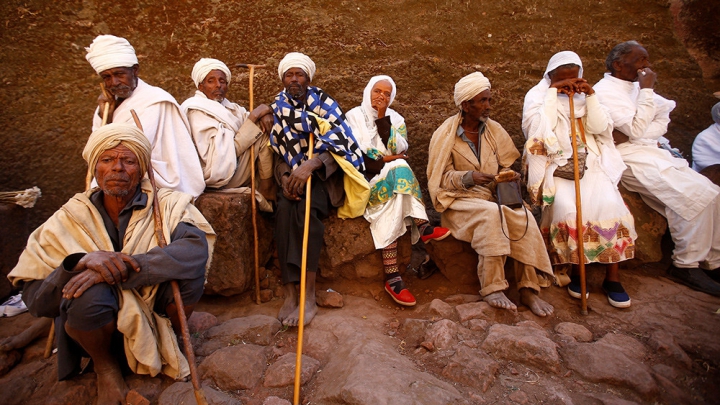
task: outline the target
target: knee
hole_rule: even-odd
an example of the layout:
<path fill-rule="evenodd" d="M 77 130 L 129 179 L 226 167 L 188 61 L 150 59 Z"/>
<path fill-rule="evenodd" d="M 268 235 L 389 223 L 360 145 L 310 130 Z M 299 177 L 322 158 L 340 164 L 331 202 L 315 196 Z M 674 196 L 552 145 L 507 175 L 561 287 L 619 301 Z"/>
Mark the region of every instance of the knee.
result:
<path fill-rule="evenodd" d="M 81 330 L 93 330 L 101 327 L 111 322 L 116 318 L 119 306 L 117 294 L 113 286 L 104 283 L 100 283 L 91 287 L 87 290 L 79 297 L 68 300 L 64 298 L 61 302 L 61 314 L 66 320 L 67 324 L 76 329 Z"/>
<path fill-rule="evenodd" d="M 182 299 L 184 305 L 193 305 L 197 303 L 203 295 L 205 281 L 204 276 L 195 279 L 189 280 L 182 280 L 178 281 L 180 292 Z"/>

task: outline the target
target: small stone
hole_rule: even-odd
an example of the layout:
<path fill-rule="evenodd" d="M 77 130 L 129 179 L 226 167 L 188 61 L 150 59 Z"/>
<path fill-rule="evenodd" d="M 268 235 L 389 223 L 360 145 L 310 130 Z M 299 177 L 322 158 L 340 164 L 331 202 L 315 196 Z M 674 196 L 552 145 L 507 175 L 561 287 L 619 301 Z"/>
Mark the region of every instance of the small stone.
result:
<path fill-rule="evenodd" d="M 569 322 L 560 322 L 554 329 L 556 333 L 573 337 L 576 341 L 583 342 L 591 342 L 593 338 L 592 332 L 585 327 L 581 325 Z"/>
<path fill-rule="evenodd" d="M 438 349 L 449 349 L 457 343 L 458 325 L 450 320 L 444 319 L 434 323 L 428 327 L 425 336 L 425 340 L 433 343 L 433 346 Z"/>
<path fill-rule="evenodd" d="M 526 393 L 522 391 L 516 391 L 507 396 L 514 402 L 523 405 L 529 404 L 529 401 Z"/>
<path fill-rule="evenodd" d="M 515 368 L 511 368 L 510 373 L 513 375 L 518 375 L 519 373 Z"/>
<path fill-rule="evenodd" d="M 484 332 L 489 326 L 489 322 L 483 319 L 472 319 L 467 322 L 466 323 L 466 327 L 473 331 L 479 331 Z"/>
<path fill-rule="evenodd" d="M 273 295 L 276 297 L 281 298 L 285 298 L 284 287 L 282 286 L 275 286 L 277 287 L 273 288 Z"/>
<path fill-rule="evenodd" d="M 428 308 L 428 313 L 432 316 L 439 318 L 446 319 L 450 319 L 453 317 L 454 313 L 453 307 L 445 302 L 439 299 L 434 299 L 430 304 Z"/>
<path fill-rule="evenodd" d="M 296 353 L 288 353 L 278 358 L 276 362 L 269 366 L 265 374 L 265 378 L 263 384 L 266 387 L 273 387 L 275 388 L 289 386 L 294 384 L 296 360 Z M 320 362 L 310 356 L 302 355 L 301 385 L 307 384 L 320 367 Z"/>
<path fill-rule="evenodd" d="M 126 401 L 127 405 L 150 405 L 150 401 L 141 395 L 136 391 L 134 390 L 130 390 L 132 391 L 129 391 L 126 397 Z"/>
<path fill-rule="evenodd" d="M 262 405 L 291 405 L 291 402 L 287 400 L 274 396 L 269 396 L 271 397 L 267 397 L 263 402 Z"/>
<path fill-rule="evenodd" d="M 201 333 L 217 325 L 218 321 L 216 317 L 211 314 L 206 312 L 194 311 L 188 320 L 188 328 L 190 333 Z"/>
<path fill-rule="evenodd" d="M 335 291 L 317 291 L 316 294 L 317 305 L 321 307 L 338 308 L 342 308 L 344 304 L 343 298 L 341 294 Z"/>
<path fill-rule="evenodd" d="M 268 302 L 272 300 L 273 298 L 273 291 L 269 289 L 264 289 L 260 290 L 260 301 L 264 303 L 264 302 Z"/>
<path fill-rule="evenodd" d="M 421 343 L 420 346 L 431 352 L 435 350 L 435 347 L 433 343 L 429 341 L 425 341 Z"/>

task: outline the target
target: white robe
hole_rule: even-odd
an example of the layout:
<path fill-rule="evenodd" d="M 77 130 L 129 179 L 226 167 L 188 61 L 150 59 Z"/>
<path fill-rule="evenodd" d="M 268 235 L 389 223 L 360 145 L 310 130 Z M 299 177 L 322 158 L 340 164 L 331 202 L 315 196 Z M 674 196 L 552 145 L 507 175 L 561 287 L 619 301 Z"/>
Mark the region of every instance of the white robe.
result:
<path fill-rule="evenodd" d="M 186 100 L 181 106 L 183 112 L 187 115 L 193 139 L 197 148 L 202 168 L 206 186 L 212 188 L 220 188 L 227 185 L 236 173 L 238 156 L 236 152 L 235 136 L 249 114 L 246 109 L 225 99 L 221 103 L 207 98 L 199 89 L 193 97 Z"/>
<path fill-rule="evenodd" d="M 148 138 L 152 146 L 152 153 L 151 157 L 157 186 L 187 193 L 196 198 L 204 191 L 205 185 L 198 155 L 190 135 L 188 122 L 174 98 L 167 92 L 138 79 L 138 84 L 131 96 L 124 100 L 114 112 L 112 122 L 134 124 L 130 110 L 134 109 L 140 120 L 145 134 Z M 93 130 L 100 128 L 102 120 L 96 109 L 93 119 Z"/>
<path fill-rule="evenodd" d="M 667 151 L 657 147 L 657 142 L 666 132 L 670 121 L 669 114 L 675 106 L 674 102 L 658 95 L 651 89 L 640 89 L 638 84 L 616 78 L 608 74 L 593 87 L 601 103 L 608 111 L 616 129 L 628 136 L 631 140 L 616 146 L 628 168 L 623 174 L 621 182 L 628 190 L 638 192 L 648 205 L 666 217 L 675 246 L 673 262 L 677 267 L 686 268 L 700 267 L 714 269 L 720 266 L 720 205 L 718 201 L 719 188 L 705 177 L 692 170 L 685 159 L 675 158 Z"/>
<path fill-rule="evenodd" d="M 710 165 L 720 164 L 720 124 L 715 123 L 700 133 L 695 139 L 692 148 L 692 153 L 693 161 L 692 168 L 699 172 Z"/>

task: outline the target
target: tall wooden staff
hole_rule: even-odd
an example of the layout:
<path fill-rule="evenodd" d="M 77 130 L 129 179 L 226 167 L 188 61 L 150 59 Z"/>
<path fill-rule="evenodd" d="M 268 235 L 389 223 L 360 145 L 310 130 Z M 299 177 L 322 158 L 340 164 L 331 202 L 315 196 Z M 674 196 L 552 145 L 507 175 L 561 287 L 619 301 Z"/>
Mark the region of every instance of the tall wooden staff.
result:
<path fill-rule="evenodd" d="M 259 258 L 258 235 L 256 207 L 255 194 L 256 191 L 255 186 L 255 147 L 253 143 L 250 148 L 251 160 L 251 199 L 252 221 L 254 237 L 254 264 L 256 299 L 258 306 L 261 302 L 260 295 L 259 264 Z M 267 65 L 240 64 L 236 64 L 236 67 L 245 67 L 249 69 L 249 111 L 254 110 L 254 68 L 263 68 Z"/>
<path fill-rule="evenodd" d="M 180 291 L 179 286 L 176 280 L 171 280 L 171 285 L 181 328 L 183 341 L 191 374 L 192 386 L 193 384 L 195 398 L 198 405 L 209 405 L 200 386 L 196 365 L 196 360 L 190 338 L 186 315 Z M 157 193 L 158 191 L 154 179 L 154 174 L 151 161 L 148 161 L 147 173 L 153 189 L 153 213 L 155 229 L 155 233 L 158 244 L 161 248 L 168 246 L 162 230 L 162 221 Z M 135 111 L 131 110 L 132 117 L 140 131 L 143 131 L 142 125 Z"/>
<path fill-rule="evenodd" d="M 577 235 L 578 257 L 578 265 L 580 273 L 581 295 L 581 314 L 588 315 L 587 302 L 585 262 L 585 258 L 583 236 L 583 228 L 581 196 L 579 172 L 578 151 L 576 129 L 575 125 L 580 124 L 575 118 L 573 97 L 575 92 L 568 93 L 569 102 L 571 133 L 572 138 L 571 141 L 573 153 L 574 183 L 575 187 L 576 205 L 576 223 Z"/>
<path fill-rule="evenodd" d="M 302 353 L 304 326 L 304 316 L 306 292 L 307 254 L 308 246 L 311 205 L 311 184 L 312 174 L 307 178 L 306 191 L 306 197 L 302 254 L 301 266 L 300 285 L 299 310 L 298 337 L 294 386 L 294 405 L 299 405 L 299 401 L 301 377 Z M 313 159 L 314 137 L 314 133 L 309 133 L 309 141 L 308 160 Z"/>

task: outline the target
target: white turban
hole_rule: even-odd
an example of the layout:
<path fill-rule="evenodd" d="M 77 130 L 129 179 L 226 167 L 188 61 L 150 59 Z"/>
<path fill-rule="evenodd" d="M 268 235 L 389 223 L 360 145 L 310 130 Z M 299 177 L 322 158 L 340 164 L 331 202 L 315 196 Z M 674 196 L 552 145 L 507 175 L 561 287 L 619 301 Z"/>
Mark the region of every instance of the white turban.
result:
<path fill-rule="evenodd" d="M 715 123 L 720 124 L 720 102 L 718 102 L 712 107 L 711 111 L 712 117 Z"/>
<path fill-rule="evenodd" d="M 141 168 L 141 176 L 146 173 L 150 162 L 152 147 L 148 139 L 140 129 L 133 125 L 116 123 L 111 123 L 97 129 L 91 134 L 81 155 L 88 164 L 88 170 L 86 178 L 86 187 L 89 188 L 91 182 L 94 177 L 95 168 L 101 154 L 105 151 L 113 148 L 121 144 L 131 150 L 136 156 Z"/>
<path fill-rule="evenodd" d="M 460 107 L 462 102 L 467 101 L 471 99 L 480 93 L 491 88 L 491 85 L 488 79 L 480 72 L 474 72 L 462 78 L 456 83 L 454 93 L 454 100 L 457 107 Z"/>
<path fill-rule="evenodd" d="M 548 73 L 552 71 L 563 65 L 572 64 L 579 66 L 579 71 L 578 78 L 582 78 L 583 72 L 583 67 L 582 62 L 578 55 L 574 52 L 570 51 L 561 51 L 552 56 L 548 63 L 544 76 L 545 78 L 549 79 Z"/>
<path fill-rule="evenodd" d="M 219 60 L 210 58 L 202 58 L 195 64 L 192 71 L 191 76 L 197 88 L 199 85 L 212 70 L 219 70 L 226 74 L 227 83 L 229 84 L 231 80 L 231 73 L 229 69 L 226 64 Z"/>
<path fill-rule="evenodd" d="M 278 73 L 281 80 L 283 79 L 283 76 L 286 71 L 293 67 L 300 68 L 306 72 L 311 82 L 315 73 L 316 69 L 315 63 L 305 54 L 297 52 L 293 52 L 287 54 L 280 62 L 278 68 Z"/>
<path fill-rule="evenodd" d="M 89 47 L 85 48 L 87 52 L 86 59 L 98 74 L 106 70 L 119 67 L 131 67 L 139 63 L 133 47 L 126 39 L 110 35 L 100 35 L 94 39 L 93 43 Z"/>

